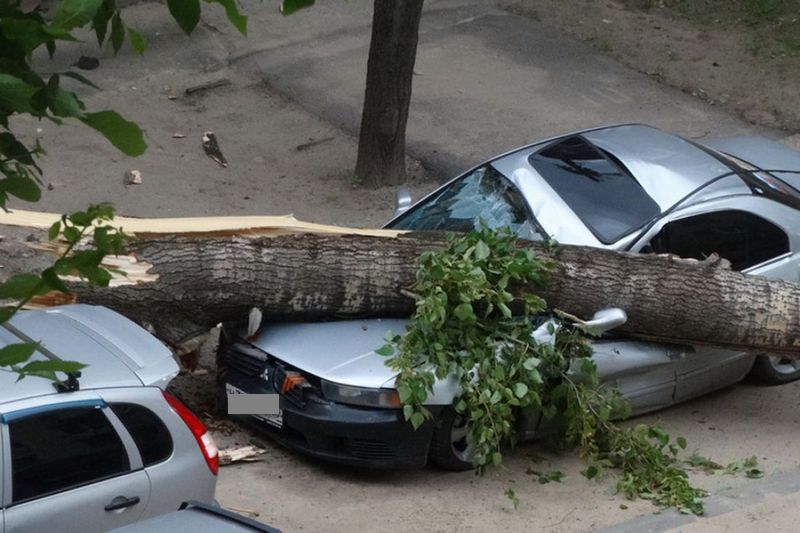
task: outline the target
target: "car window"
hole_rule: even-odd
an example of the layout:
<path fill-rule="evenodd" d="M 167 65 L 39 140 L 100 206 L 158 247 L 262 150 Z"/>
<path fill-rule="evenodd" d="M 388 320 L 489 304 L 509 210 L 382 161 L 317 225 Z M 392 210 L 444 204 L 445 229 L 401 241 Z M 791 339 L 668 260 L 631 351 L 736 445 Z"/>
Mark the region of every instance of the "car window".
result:
<path fill-rule="evenodd" d="M 530 164 L 564 201 L 598 239 L 605 244 L 614 243 L 627 234 L 651 220 L 660 213 L 660 208 L 635 179 L 615 158 L 599 149 L 580 136 L 572 136 L 529 156 Z"/>
<path fill-rule="evenodd" d="M 507 227 L 520 238 L 531 240 L 542 240 L 542 236 L 534 224 L 523 197 L 510 181 L 492 167 L 487 165 L 479 168 L 428 198 L 388 226 L 394 229 L 425 231 L 443 230 L 450 231 L 467 232 L 477 228 L 479 219 L 484 220 L 491 229 Z"/>
<path fill-rule="evenodd" d="M 47 412 L 25 416 L 8 422 L 10 441 L 12 469 L 12 495 L 14 503 L 79 486 L 126 472 L 130 469 L 127 452 L 119 436 L 99 406 L 81 406 L 52 410 Z"/>
<path fill-rule="evenodd" d="M 732 269 L 741 270 L 757 265 L 781 255 L 789 251 L 789 241 L 785 232 L 770 222 L 754 214 L 736 210 L 724 210 L 680 219 L 666 224 L 650 243 L 652 250 L 657 253 L 670 253 L 686 258 L 703 259 L 714 253 L 730 261 Z"/>
<path fill-rule="evenodd" d="M 172 454 L 173 444 L 169 431 L 163 422 L 155 413 L 140 405 L 128 403 L 112 403 L 111 408 L 124 425 L 131 435 L 139 450 L 144 466 L 149 466 L 165 460 Z"/>

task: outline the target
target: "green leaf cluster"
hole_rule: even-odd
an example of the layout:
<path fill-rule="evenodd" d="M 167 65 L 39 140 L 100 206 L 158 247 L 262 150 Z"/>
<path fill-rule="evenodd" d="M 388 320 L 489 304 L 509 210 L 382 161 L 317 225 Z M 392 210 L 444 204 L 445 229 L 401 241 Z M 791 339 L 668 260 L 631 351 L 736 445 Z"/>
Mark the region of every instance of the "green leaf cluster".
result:
<path fill-rule="evenodd" d="M 528 468 L 525 473 L 527 474 L 536 476 L 536 478 L 539 484 L 547 484 L 551 482 L 560 482 L 564 479 L 565 475 L 559 470 L 555 470 L 548 472 L 542 472 L 532 468 Z"/>
<path fill-rule="evenodd" d="M 614 421 L 627 407 L 619 394 L 597 382 L 596 371 L 588 379 L 580 383 L 567 379 L 554 391 L 558 397 L 558 403 L 563 406 L 565 426 L 564 437 L 567 444 L 577 447 L 589 463 L 583 474 L 588 480 L 599 477 L 609 470 L 619 472 L 615 487 L 615 491 L 631 499 L 641 498 L 650 500 L 660 507 L 674 507 L 685 513 L 703 514 L 703 498 L 706 493 L 690 484 L 686 470 L 678 459 L 678 454 L 686 448 L 687 443 L 681 436 L 673 440 L 666 431 L 657 426 L 646 424 L 622 426 Z"/>
<path fill-rule="evenodd" d="M 37 6 L 31 10 L 24 9 L 24 3 L 11 0 L 0 0 L 0 208 L 4 208 L 10 195 L 33 203 L 41 197 L 41 171 L 34 158 L 44 153 L 37 141 L 28 147 L 10 130 L 9 117 L 22 113 L 59 124 L 65 119 L 76 119 L 102 134 L 114 147 L 129 156 L 140 156 L 146 149 L 143 133 L 139 126 L 111 110 L 89 111 L 79 97 L 63 83 L 65 78 L 94 87 L 93 83 L 77 72 L 68 71 L 43 76 L 31 67 L 32 53 L 44 46 L 52 57 L 59 41 L 78 41 L 72 31 L 88 25 L 94 32 L 99 45 L 109 42 L 115 53 L 121 49 L 127 36 L 132 48 L 141 55 L 147 46 L 144 37 L 136 30 L 125 24 L 115 0 L 58 0 L 52 20 L 46 20 Z M 168 9 L 185 33 L 191 33 L 200 21 L 200 0 L 168 0 Z M 243 35 L 247 30 L 247 17 L 241 14 L 234 0 L 205 0 L 206 3 L 220 4 L 230 21 Z"/>
<path fill-rule="evenodd" d="M 37 343 L 20 343 L 6 346 L 0 349 L 0 367 L 4 367 L 17 374 L 17 381 L 29 376 L 35 376 L 60 382 L 59 373 L 67 374 L 79 371 L 87 365 L 72 361 L 39 360 L 25 363 L 31 357 L 38 347 Z"/>
<path fill-rule="evenodd" d="M 107 41 L 116 53 L 124 45 L 126 34 L 133 49 L 140 54 L 144 53 L 147 44 L 141 34 L 123 22 L 121 12 L 115 0 L 58 0 L 51 19 L 44 18 L 40 3 L 28 3 L 15 0 L 0 0 L 0 209 L 5 209 L 10 196 L 34 203 L 41 198 L 42 172 L 35 159 L 45 153 L 37 139 L 29 147 L 13 133 L 10 118 L 16 114 L 25 114 L 60 125 L 64 119 L 77 119 L 102 135 L 115 147 L 128 156 L 139 156 L 147 147 L 140 127 L 111 110 L 88 111 L 78 95 L 63 84 L 66 79 L 97 88 L 92 82 L 79 73 L 71 71 L 41 75 L 30 65 L 34 52 L 43 46 L 53 56 L 59 41 L 78 41 L 72 31 L 89 25 L 101 47 Z M 60 277 L 74 274 L 94 285 L 108 285 L 112 273 L 100 265 L 104 256 L 117 253 L 121 249 L 124 236 L 122 232 L 102 223 L 113 219 L 111 205 L 103 204 L 63 217 L 50 228 L 50 240 L 62 234 L 68 246 L 52 266 L 37 274 L 24 273 L 13 276 L 0 285 L 0 323 L 5 322 L 32 298 L 50 291 L 68 291 Z M 35 352 L 35 344 L 5 346 L 0 352 L 0 370 L 11 370 L 20 376 L 35 375 L 57 380 L 57 372 L 77 371 L 82 365 L 72 362 L 36 361 L 22 365 Z M 192 32 L 200 20 L 200 0 L 168 0 L 168 9 L 181 28 L 188 34 Z M 204 0 L 221 6 L 232 24 L 244 35 L 247 30 L 247 18 L 240 13 L 234 0 Z M 288 1 L 290 10 L 300 3 Z"/>
<path fill-rule="evenodd" d="M 724 466 L 696 453 L 684 461 L 690 468 L 703 471 L 706 475 L 720 474 L 733 475 L 743 473 L 746 477 L 754 479 L 763 477 L 763 471 L 758 466 L 758 462 L 756 457 L 752 456 L 732 462 Z"/>
<path fill-rule="evenodd" d="M 125 235 L 122 231 L 107 224 L 113 217 L 113 208 L 108 204 L 91 205 L 87 210 L 63 216 L 49 228 L 48 238 L 55 241 L 61 234 L 66 244 L 64 249 L 54 263 L 39 274 L 23 273 L 13 275 L 0 284 L 0 303 L 7 302 L 0 306 L 0 324 L 9 320 L 13 315 L 33 298 L 54 291 L 67 293 L 69 289 L 61 278 L 65 276 L 76 276 L 95 286 L 107 286 L 112 277 L 112 272 L 100 264 L 106 255 L 116 255 L 120 253 L 124 243 Z M 37 344 L 25 343 L 8 345 L 0 349 L 0 367 L 17 373 L 19 379 L 29 376 L 37 376 L 59 381 L 57 372 L 68 373 L 80 370 L 84 365 L 70 361 L 34 361 L 23 365 L 37 349 Z"/>
<path fill-rule="evenodd" d="M 124 154 L 134 156 L 142 154 L 146 147 L 141 129 L 112 110 L 91 112 L 75 93 L 64 85 L 64 79 L 95 86 L 83 76 L 75 72 L 54 73 L 44 77 L 31 67 L 32 53 L 44 46 L 52 57 L 59 41 L 77 41 L 71 32 L 76 28 L 91 24 L 101 45 L 111 24 L 111 41 L 116 51 L 121 47 L 125 29 L 113 0 L 61 0 L 57 5 L 52 20 L 45 20 L 38 8 L 29 11 L 23 10 L 21 3 L 5 0 L 0 0 L 0 208 L 4 208 L 10 196 L 32 202 L 38 201 L 41 195 L 41 169 L 36 163 L 36 157 L 44 153 L 37 141 L 28 147 L 12 131 L 9 120 L 13 114 L 26 114 L 58 124 L 68 118 L 80 120 L 99 132 Z M 131 29 L 129 33 L 135 47 L 143 49 L 143 39 Z"/>
<path fill-rule="evenodd" d="M 315 0 L 282 0 L 280 9 L 282 14 L 286 16 L 290 15 L 301 9 L 303 9 L 314 5 Z"/>
<path fill-rule="evenodd" d="M 190 34 L 196 27 L 200 20 L 201 14 L 201 7 L 200 0 L 167 0 L 167 5 L 171 14 L 181 28 L 185 33 Z M 247 17 L 242 15 L 239 11 L 237 6 L 235 0 L 203 0 L 207 3 L 212 4 L 218 4 L 225 9 L 227 18 L 236 29 L 245 36 L 247 33 Z"/>
<path fill-rule="evenodd" d="M 450 236 L 448 249 L 443 252 L 426 252 L 421 257 L 413 291 L 416 295 L 416 311 L 403 338 L 395 338 L 378 353 L 398 352 L 386 362 L 399 372 L 397 387 L 406 418 L 417 428 L 432 416 L 423 405 L 436 378 L 455 377 L 463 390 L 455 404 L 455 409 L 469 420 L 470 438 L 475 449 L 474 461 L 478 469 L 502 463 L 501 442 L 514 439 L 514 423 L 519 409 L 541 406 L 540 387 L 546 377 L 541 374 L 542 357 L 549 355 L 536 347 L 532 339 L 533 323 L 530 318 L 544 310 L 545 302 L 532 294 L 516 299 L 511 290 L 514 285 L 542 282 L 551 265 L 548 260 L 537 257 L 532 250 L 518 247 L 514 238 L 508 231 L 494 232 L 484 226 L 479 230 L 458 238 Z M 520 316 L 514 316 L 512 309 L 519 310 Z"/>
<path fill-rule="evenodd" d="M 660 427 L 644 424 L 627 427 L 614 422 L 627 417 L 631 408 L 617 391 L 601 383 L 591 357 L 592 347 L 586 331 L 549 315 L 543 299 L 526 290 L 546 283 L 555 263 L 520 245 L 508 229 L 494 231 L 481 224 L 479 229 L 460 236 L 449 235 L 447 249 L 424 253 L 420 258 L 412 292 L 417 306 L 404 336 L 387 333 L 386 344 L 376 351 L 388 357 L 387 364 L 398 372 L 396 385 L 406 419 L 417 429 L 433 417 L 424 405 L 436 379 L 456 379 L 460 389 L 452 407 L 467 420 L 467 435 L 477 472 L 482 474 L 489 465 L 501 465 L 503 445 L 516 443 L 516 421 L 523 412 L 540 412 L 557 445 L 576 448 L 588 463 L 583 475 L 591 480 L 612 471 L 618 473 L 615 490 L 629 498 L 645 498 L 662 507 L 674 507 L 686 513 L 702 514 L 704 492 L 689 483 L 685 463 L 677 458 L 687 445 L 684 438 L 673 439 Z M 562 480 L 561 472 L 532 472 L 541 484 Z M 539 325 L 547 329 L 550 340 L 537 343 L 532 334 Z M 545 248 L 549 257 L 557 257 L 557 245 L 549 242 Z M 731 468 L 757 473 L 753 466 L 744 463 Z M 517 506 L 520 500 L 511 488 L 505 495 Z"/>

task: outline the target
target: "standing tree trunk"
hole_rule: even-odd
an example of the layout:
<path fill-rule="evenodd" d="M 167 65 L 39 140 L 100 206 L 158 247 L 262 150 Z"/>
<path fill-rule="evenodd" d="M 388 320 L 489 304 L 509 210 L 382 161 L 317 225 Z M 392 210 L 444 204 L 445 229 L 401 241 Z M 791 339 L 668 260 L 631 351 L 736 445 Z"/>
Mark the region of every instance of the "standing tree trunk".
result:
<path fill-rule="evenodd" d="M 369 187 L 405 182 L 405 133 L 412 88 L 412 81 L 418 38 L 418 32 L 423 0 L 375 0 L 365 94 L 355 176 Z"/>

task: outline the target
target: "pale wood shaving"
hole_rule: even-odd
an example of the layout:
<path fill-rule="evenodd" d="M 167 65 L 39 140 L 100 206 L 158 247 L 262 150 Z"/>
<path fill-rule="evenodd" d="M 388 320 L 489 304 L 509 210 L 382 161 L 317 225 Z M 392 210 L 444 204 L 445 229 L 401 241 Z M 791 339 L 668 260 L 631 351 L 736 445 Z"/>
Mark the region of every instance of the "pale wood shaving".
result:
<path fill-rule="evenodd" d="M 167 218 L 141 218 L 117 216 L 108 225 L 122 228 L 125 232 L 134 236 L 142 237 L 175 234 L 197 236 L 213 236 L 246 235 L 273 236 L 297 233 L 310 233 L 394 237 L 404 232 L 395 230 L 367 229 L 351 228 L 304 222 L 289 215 L 284 216 L 231 216 Z M 0 225 L 18 226 L 35 228 L 46 230 L 55 222 L 61 218 L 60 214 L 13 209 L 8 212 L 0 212 Z"/>

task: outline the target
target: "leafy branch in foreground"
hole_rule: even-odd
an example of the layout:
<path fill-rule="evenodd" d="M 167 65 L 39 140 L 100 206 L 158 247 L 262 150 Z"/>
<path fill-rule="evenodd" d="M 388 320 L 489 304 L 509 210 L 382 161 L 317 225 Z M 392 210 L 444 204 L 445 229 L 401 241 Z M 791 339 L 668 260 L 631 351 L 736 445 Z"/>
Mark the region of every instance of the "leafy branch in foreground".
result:
<path fill-rule="evenodd" d="M 91 205 L 87 210 L 63 216 L 49 228 L 48 239 L 55 240 L 62 234 L 66 245 L 52 266 L 45 269 L 39 274 L 23 273 L 12 276 L 0 285 L 0 302 L 14 302 L 0 306 L 0 324 L 7 321 L 35 297 L 54 291 L 67 293 L 68 289 L 60 277 L 67 276 L 77 276 L 95 286 L 107 286 L 113 274 L 100 264 L 106 255 L 115 255 L 121 252 L 125 236 L 122 230 L 103 224 L 113 219 L 113 208 L 108 204 Z M 29 376 L 37 376 L 59 381 L 57 372 L 68 373 L 77 371 L 86 366 L 73 361 L 34 361 L 25 363 L 39 346 L 35 343 L 19 343 L 0 348 L 0 368 L 16 373 L 19 379 Z"/>
<path fill-rule="evenodd" d="M 79 41 L 72 33 L 76 28 L 89 27 L 94 31 L 99 47 L 108 42 L 116 54 L 122 47 L 127 33 L 132 48 L 141 55 L 145 49 L 145 40 L 140 33 L 124 23 L 116 0 L 57 0 L 51 18 L 44 17 L 42 1 L 0 0 L 0 209 L 5 209 L 10 196 L 34 203 L 41 198 L 42 171 L 35 159 L 45 153 L 37 139 L 30 148 L 14 133 L 13 115 L 28 115 L 40 120 L 45 119 L 59 125 L 67 118 L 77 119 L 102 135 L 124 155 L 138 156 L 147 149 L 142 130 L 112 110 L 90 112 L 76 93 L 64 88 L 62 81 L 67 80 L 98 88 L 80 73 L 70 71 L 41 74 L 32 64 L 34 53 L 43 47 L 52 59 L 59 42 Z M 54 265 L 39 274 L 17 274 L 0 285 L 0 314 L 0 324 L 7 321 L 33 297 L 52 291 L 67 291 L 59 276 L 75 274 L 96 285 L 106 285 L 112 275 L 100 265 L 103 257 L 120 249 L 123 237 L 121 232 L 107 226 L 93 223 L 111 220 L 113 209 L 106 204 L 89 207 L 86 211 L 66 215 L 50 229 L 50 240 L 62 232 L 68 245 Z M 20 379 L 31 374 L 57 380 L 57 372 L 73 372 L 83 367 L 79 363 L 62 361 L 36 361 L 24 364 L 36 350 L 35 342 L 0 347 L 0 369 L 17 373 Z M 200 0 L 167 0 L 170 13 L 185 33 L 190 34 L 200 21 L 201 7 Z M 243 34 L 247 32 L 247 18 L 240 13 L 234 0 L 204 0 L 210 4 L 220 4 L 233 26 Z M 283 0 L 286 14 L 314 3 L 309 0 Z M 87 248 L 76 251 L 76 247 L 92 231 L 93 235 Z"/>
<path fill-rule="evenodd" d="M 432 416 L 424 405 L 436 379 L 455 377 L 461 389 L 453 404 L 456 412 L 467 420 L 467 436 L 477 473 L 483 473 L 488 465 L 502 465 L 502 445 L 516 443 L 516 421 L 522 412 L 539 410 L 561 446 L 575 447 L 588 463 L 584 476 L 592 480 L 610 470 L 618 472 L 616 490 L 629 498 L 643 497 L 662 507 L 675 507 L 685 513 L 702 514 L 704 492 L 690 485 L 684 464 L 677 457 L 687 444 L 683 438 L 672 439 L 662 428 L 641 423 L 631 427 L 617 425 L 614 421 L 628 416 L 630 409 L 625 399 L 616 391 L 600 383 L 587 332 L 578 325 L 545 316 L 546 303 L 533 293 L 519 293 L 519 287 L 545 283 L 555 263 L 519 246 L 509 230 L 493 231 L 482 224 L 480 229 L 460 237 L 450 236 L 447 250 L 424 253 L 420 258 L 413 292 L 417 307 L 404 336 L 387 333 L 387 344 L 376 351 L 390 357 L 386 363 L 398 372 L 396 385 L 405 417 L 416 429 Z M 518 498 L 512 489 L 506 494 L 517 506 Z"/>
<path fill-rule="evenodd" d="M 124 45 L 126 33 L 134 50 L 141 54 L 145 51 L 145 41 L 141 34 L 123 22 L 120 10 L 114 0 L 61 0 L 57 2 L 51 20 L 44 17 L 39 2 L 18 2 L 10 0 L 0 0 L 0 208 L 4 208 L 9 194 L 27 201 L 39 201 L 41 170 L 33 158 L 43 153 L 37 142 L 33 148 L 28 147 L 13 133 L 9 118 L 15 114 L 25 114 L 59 124 L 66 118 L 76 119 L 100 133 L 120 151 L 128 156 L 137 156 L 145 152 L 146 146 L 141 128 L 111 110 L 90 112 L 76 93 L 64 88 L 62 82 L 66 79 L 97 88 L 92 82 L 76 72 L 57 72 L 42 76 L 32 65 L 33 53 L 43 46 L 51 57 L 55 54 L 57 42 L 78 41 L 72 31 L 88 25 L 94 31 L 99 45 L 109 42 L 115 53 Z M 199 23 L 201 13 L 200 0 L 167 0 L 169 11 L 181 28 L 189 35 Z M 234 0 L 205 0 L 223 7 L 230 22 L 244 35 L 247 30 L 247 18 L 240 13 Z"/>

